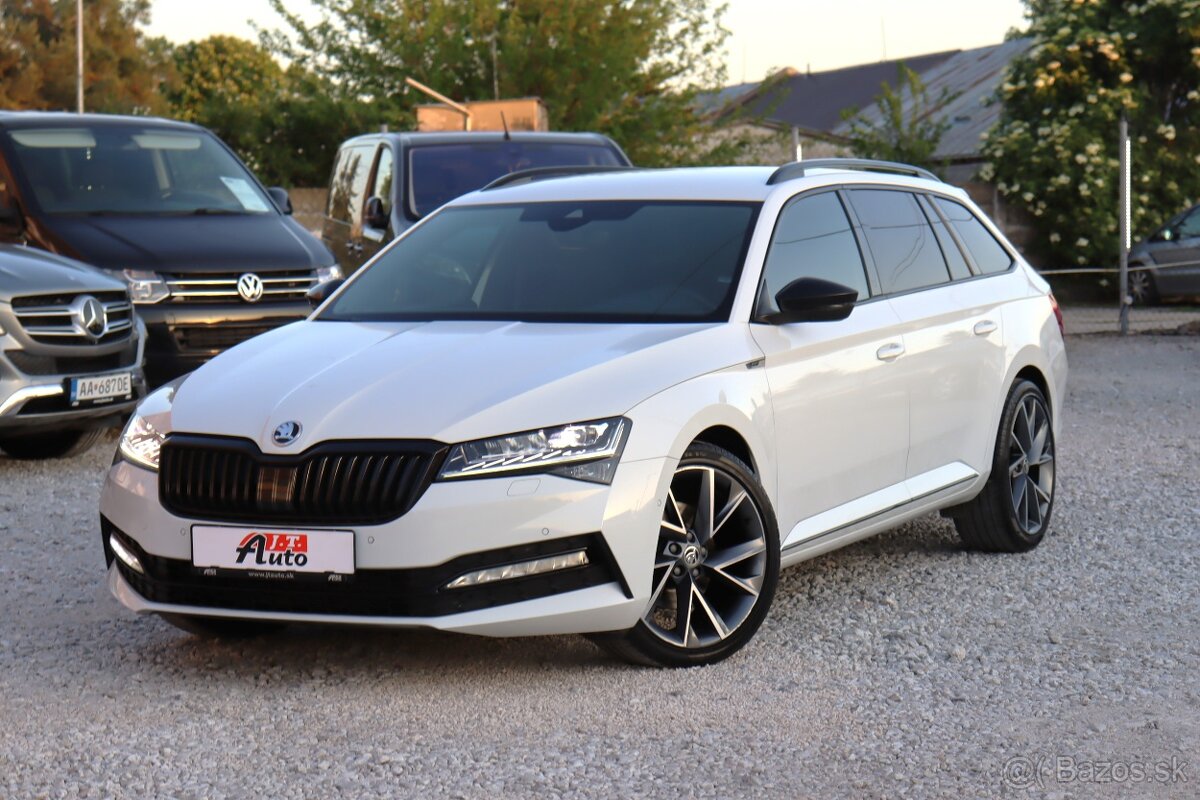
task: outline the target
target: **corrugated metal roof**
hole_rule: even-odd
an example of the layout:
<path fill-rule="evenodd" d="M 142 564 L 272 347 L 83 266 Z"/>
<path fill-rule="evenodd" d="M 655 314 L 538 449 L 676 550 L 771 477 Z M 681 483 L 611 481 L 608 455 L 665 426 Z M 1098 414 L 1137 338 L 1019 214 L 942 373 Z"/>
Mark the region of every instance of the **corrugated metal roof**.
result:
<path fill-rule="evenodd" d="M 944 134 L 935 153 L 935 158 L 954 160 L 973 159 L 979 156 L 982 134 L 994 126 L 1000 115 L 1000 104 L 986 104 L 1004 80 L 1009 64 L 1032 47 L 1031 39 L 1014 39 L 1000 44 L 961 51 L 931 68 L 917 71 L 925 85 L 928 98 L 935 103 L 944 94 L 952 99 L 932 113 L 933 117 L 949 121 L 950 126 Z M 863 110 L 862 117 L 870 122 L 879 121 L 879 110 L 873 105 Z M 844 123 L 834 130 L 834 135 L 845 136 L 849 127 Z M 912 98 L 906 96 L 904 106 L 906 111 L 911 108 Z"/>

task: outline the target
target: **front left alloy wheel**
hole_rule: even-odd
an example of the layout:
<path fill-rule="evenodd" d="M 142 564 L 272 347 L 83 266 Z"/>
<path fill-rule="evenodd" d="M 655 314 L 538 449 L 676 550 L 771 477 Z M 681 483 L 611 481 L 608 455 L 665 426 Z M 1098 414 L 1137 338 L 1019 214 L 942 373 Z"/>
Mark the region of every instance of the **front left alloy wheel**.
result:
<path fill-rule="evenodd" d="M 656 666 L 691 666 L 714 663 L 731 655 L 747 643 L 762 622 L 770 606 L 778 579 L 780 556 L 776 521 L 763 489 L 749 467 L 727 451 L 699 441 L 690 446 L 677 467 L 664 503 L 653 564 L 651 597 L 641 621 L 629 631 L 597 635 L 592 638 L 615 655 L 634 662 Z"/>

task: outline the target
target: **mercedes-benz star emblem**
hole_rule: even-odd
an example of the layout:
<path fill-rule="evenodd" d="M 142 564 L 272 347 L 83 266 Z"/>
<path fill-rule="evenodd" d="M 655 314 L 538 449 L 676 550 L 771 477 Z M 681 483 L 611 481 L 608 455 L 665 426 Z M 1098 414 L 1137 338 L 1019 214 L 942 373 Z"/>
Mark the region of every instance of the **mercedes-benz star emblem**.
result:
<path fill-rule="evenodd" d="M 259 301 L 263 295 L 263 283 L 260 277 L 252 273 L 245 273 L 239 277 L 237 284 L 237 289 L 241 298 L 247 302 L 253 303 Z"/>
<path fill-rule="evenodd" d="M 73 304 L 72 309 L 75 322 L 80 332 L 93 340 L 99 340 L 107 331 L 108 326 L 107 313 L 103 305 L 94 297 L 87 295 L 81 295 Z"/>
<path fill-rule="evenodd" d="M 284 446 L 288 445 L 294 442 L 299 438 L 302 428 L 299 422 L 293 421 L 287 421 L 276 427 L 273 434 L 273 440 L 277 445 Z"/>

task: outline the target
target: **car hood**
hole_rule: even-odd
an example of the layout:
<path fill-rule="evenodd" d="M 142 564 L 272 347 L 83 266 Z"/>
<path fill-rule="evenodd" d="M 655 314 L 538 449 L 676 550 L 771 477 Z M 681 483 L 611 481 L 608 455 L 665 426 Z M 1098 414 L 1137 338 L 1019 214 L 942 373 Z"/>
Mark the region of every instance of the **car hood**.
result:
<path fill-rule="evenodd" d="M 114 270 L 130 269 L 175 272 L 293 269 L 312 268 L 333 264 L 333 258 L 322 244 L 290 217 L 274 214 L 253 215 L 173 216 L 52 216 L 43 221 L 62 251 L 98 267 Z"/>
<path fill-rule="evenodd" d="M 125 284 L 84 264 L 42 251 L 21 246 L 0 244 L 0 301 L 10 302 L 15 297 L 31 295 L 88 292 L 116 291 L 125 292 Z"/>
<path fill-rule="evenodd" d="M 460 321 L 409 323 L 367 323 L 304 321 L 269 332 L 222 354 L 187 378 L 175 393 L 170 424 L 173 431 L 243 437 L 255 441 L 264 452 L 295 452 L 321 441 L 340 439 L 418 438 L 457 442 L 546 426 L 620 415 L 654 394 L 680 382 L 760 356 L 745 324 L 578 324 Z M 271 441 L 272 430 L 287 420 L 301 423 L 301 438 L 284 450 Z"/>

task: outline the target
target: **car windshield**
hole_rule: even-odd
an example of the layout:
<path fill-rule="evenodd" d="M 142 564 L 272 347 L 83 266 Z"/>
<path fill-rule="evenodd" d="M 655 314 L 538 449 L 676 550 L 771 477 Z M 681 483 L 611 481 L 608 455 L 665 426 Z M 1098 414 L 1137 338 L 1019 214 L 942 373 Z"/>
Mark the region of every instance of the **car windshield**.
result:
<path fill-rule="evenodd" d="M 17 165 L 27 179 L 39 207 L 48 214 L 260 214 L 273 212 L 272 203 L 245 169 L 213 136 L 201 131 L 182 131 L 134 125 L 124 126 L 100 125 L 10 130 L 8 136 Z"/>
<path fill-rule="evenodd" d="M 428 214 L 453 199 L 481 188 L 497 178 L 515 171 L 533 168 L 584 165 L 613 166 L 624 165 L 613 148 L 600 145 L 573 143 L 527 142 L 513 140 L 496 142 L 480 142 L 414 146 L 410 149 L 407 187 L 409 215 L 418 218 Z"/>
<path fill-rule="evenodd" d="M 321 313 L 321 319 L 353 321 L 467 319 L 544 321 L 655 322 L 727 320 L 759 204 L 727 202 L 639 201 L 561 202 L 452 207 L 439 212 L 380 255 Z"/>

